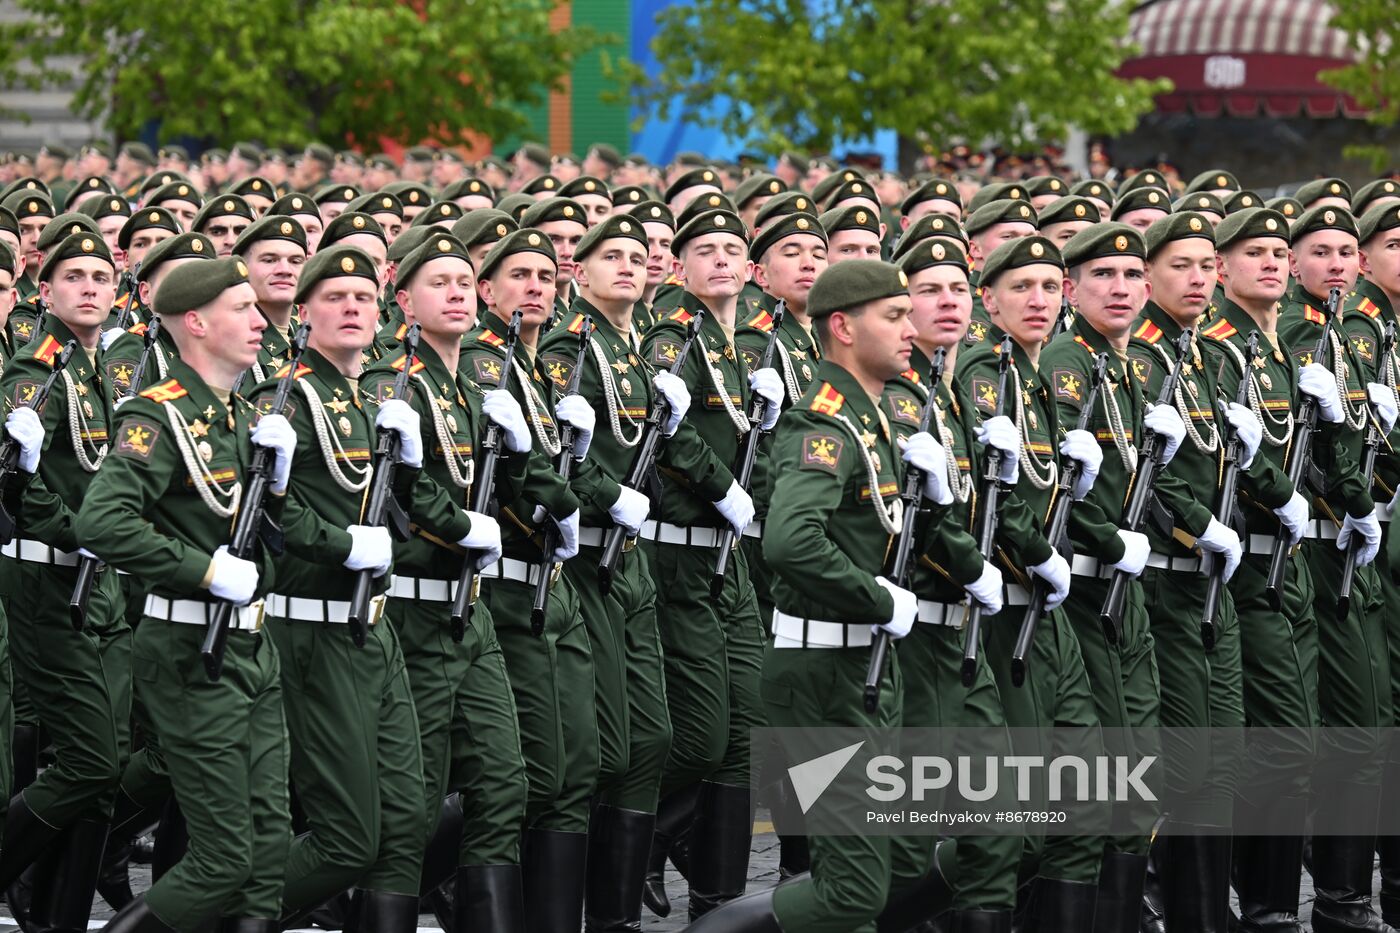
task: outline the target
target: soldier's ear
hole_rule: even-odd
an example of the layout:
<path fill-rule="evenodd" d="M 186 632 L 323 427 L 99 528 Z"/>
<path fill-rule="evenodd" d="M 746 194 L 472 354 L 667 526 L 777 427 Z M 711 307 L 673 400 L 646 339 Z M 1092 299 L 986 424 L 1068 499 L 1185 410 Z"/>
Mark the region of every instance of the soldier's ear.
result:
<path fill-rule="evenodd" d="M 494 305 L 493 293 L 491 283 L 488 279 L 484 278 L 477 281 L 477 287 L 478 293 L 483 303 L 489 307 Z"/>

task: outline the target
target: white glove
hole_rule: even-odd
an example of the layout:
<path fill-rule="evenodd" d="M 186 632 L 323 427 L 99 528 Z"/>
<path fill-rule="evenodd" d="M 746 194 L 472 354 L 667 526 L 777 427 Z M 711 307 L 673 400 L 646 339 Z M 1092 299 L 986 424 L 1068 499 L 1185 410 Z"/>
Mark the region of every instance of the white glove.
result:
<path fill-rule="evenodd" d="M 1113 569 L 1123 571 L 1134 577 L 1140 575 L 1144 568 L 1150 552 L 1150 547 L 1147 536 L 1141 533 L 1120 529 L 1116 533 L 1125 546 L 1124 557 L 1112 565 Z"/>
<path fill-rule="evenodd" d="M 555 408 L 555 415 L 558 420 L 571 426 L 574 432 L 573 457 L 578 462 L 585 460 L 591 443 L 596 422 L 596 417 L 591 405 L 580 394 L 571 394 L 560 399 Z"/>
<path fill-rule="evenodd" d="M 755 509 L 750 495 L 735 481 L 731 485 L 723 498 L 714 504 L 716 508 L 734 529 L 736 535 L 742 535 L 743 531 L 754 519 Z"/>
<path fill-rule="evenodd" d="M 1243 553 L 1241 540 L 1233 529 L 1212 517 L 1205 531 L 1197 537 L 1197 545 L 1204 551 L 1219 555 L 1225 562 L 1223 578 L 1228 583 L 1241 561 Z"/>
<path fill-rule="evenodd" d="M 373 570 L 373 576 L 380 576 L 387 572 L 392 562 L 392 541 L 388 528 L 381 526 L 351 525 L 346 529 L 352 538 L 351 551 L 343 566 L 352 571 Z"/>
<path fill-rule="evenodd" d="M 1357 566 L 1364 566 L 1372 562 L 1376 557 L 1380 548 L 1381 528 L 1379 519 L 1374 509 L 1371 513 L 1361 518 L 1356 518 L 1348 514 L 1345 517 L 1336 542 L 1338 549 L 1345 551 L 1348 547 L 1354 534 L 1362 537 L 1362 543 L 1358 546 L 1357 559 Z"/>
<path fill-rule="evenodd" d="M 763 398 L 765 405 L 762 421 L 759 426 L 762 431 L 771 431 L 778 419 L 785 394 L 785 390 L 781 377 L 775 369 L 770 367 L 756 370 L 749 375 L 749 384 L 754 393 Z"/>
<path fill-rule="evenodd" d="M 609 508 L 609 514 L 614 523 L 626 529 L 629 535 L 635 535 L 640 531 L 642 524 L 649 513 L 650 505 L 649 498 L 640 492 L 626 485 L 620 485 L 618 498 Z"/>
<path fill-rule="evenodd" d="M 662 427 L 664 436 L 671 437 L 677 430 L 691 403 L 690 393 L 683 379 L 669 372 L 664 371 L 656 373 L 652 381 L 653 387 L 663 396 L 668 409 L 665 421 Z"/>
<path fill-rule="evenodd" d="M 903 460 L 924 473 L 924 496 L 940 505 L 949 505 L 953 500 L 953 492 L 948 483 L 947 454 L 943 446 L 928 432 L 918 432 L 900 440 Z"/>
<path fill-rule="evenodd" d="M 1383 435 L 1389 435 L 1395 424 L 1400 411 L 1397 405 L 1395 391 L 1385 385 L 1377 383 L 1367 383 L 1367 395 L 1382 429 Z"/>
<path fill-rule="evenodd" d="M 999 481 L 1008 486 L 1013 486 L 1017 483 L 1019 474 L 1018 466 L 1021 443 L 1020 433 L 1009 417 L 1002 415 L 986 419 L 976 430 L 977 439 L 984 445 L 994 447 L 1002 453 Z"/>
<path fill-rule="evenodd" d="M 513 452 L 525 452 L 531 448 L 531 439 L 524 414 L 518 402 L 504 389 L 494 389 L 485 393 L 482 405 L 483 411 L 489 419 L 497 424 L 505 434 L 506 447 Z"/>
<path fill-rule="evenodd" d="M 1323 420 L 1333 423 L 1340 423 L 1345 419 L 1335 376 L 1331 371 L 1317 363 L 1312 363 L 1300 368 L 1299 377 L 1299 390 L 1313 397 L 1317 400 Z"/>
<path fill-rule="evenodd" d="M 1175 407 L 1171 405 L 1148 405 L 1144 419 L 1144 426 L 1161 437 L 1163 444 L 1161 463 L 1164 467 L 1171 461 L 1185 436 L 1185 425 Z"/>
<path fill-rule="evenodd" d="M 978 579 L 969 584 L 965 588 L 969 595 L 983 606 L 984 614 L 994 615 L 1000 612 L 1003 606 L 1003 575 L 992 563 L 984 561 L 982 572 Z"/>
<path fill-rule="evenodd" d="M 211 595 L 239 606 L 248 604 L 255 594 L 259 578 L 257 566 L 252 562 L 236 557 L 230 553 L 227 546 L 221 546 L 212 554 L 212 566 L 213 572 L 209 588 Z"/>
<path fill-rule="evenodd" d="M 100 344 L 103 351 L 109 350 L 111 346 L 125 331 L 118 327 L 113 327 L 102 330 L 100 337 Z"/>
<path fill-rule="evenodd" d="M 1294 492 L 1290 500 L 1283 506 L 1273 510 L 1281 523 L 1290 547 L 1298 543 L 1303 537 L 1310 514 L 1310 508 L 1307 499 L 1298 492 Z"/>
<path fill-rule="evenodd" d="M 550 558 L 553 562 L 563 562 L 576 555 L 579 550 L 579 538 L 580 516 L 579 510 L 574 512 L 562 519 L 553 519 L 560 533 L 560 541 Z"/>
<path fill-rule="evenodd" d="M 902 638 L 911 631 L 917 618 L 917 597 L 913 592 L 899 587 L 883 576 L 876 576 L 875 580 L 877 584 L 890 593 L 893 599 L 894 607 L 891 619 L 887 622 L 872 626 L 872 632 L 884 631 L 895 639 Z"/>
<path fill-rule="evenodd" d="M 1067 458 L 1077 461 L 1080 465 L 1080 473 L 1072 492 L 1074 500 L 1079 501 L 1086 497 L 1093 486 L 1102 464 L 1103 452 L 1093 434 L 1086 430 L 1075 429 L 1067 432 L 1059 447 L 1060 453 Z"/>
<path fill-rule="evenodd" d="M 1053 610 L 1062 604 L 1067 597 L 1071 584 L 1071 570 L 1069 562 L 1057 551 L 1043 563 L 1032 565 L 1029 569 L 1033 574 L 1042 578 L 1050 588 L 1045 600 L 1045 610 Z"/>
<path fill-rule="evenodd" d="M 26 473 L 35 474 L 37 470 L 45 436 L 45 431 L 38 415 L 32 408 L 22 407 L 11 411 L 5 420 L 5 431 L 20 446 L 19 468 Z"/>
<path fill-rule="evenodd" d="M 295 431 L 285 416 L 277 414 L 268 414 L 263 416 L 251 432 L 250 439 L 256 445 L 272 449 L 275 453 L 273 473 L 272 491 L 278 494 L 285 493 L 289 480 L 292 457 L 294 453 L 297 439 Z"/>
<path fill-rule="evenodd" d="M 1262 438 L 1262 425 L 1258 416 L 1247 407 L 1236 402 L 1230 402 L 1226 412 L 1226 419 L 1233 429 L 1242 447 L 1240 451 L 1239 465 L 1241 469 L 1247 470 L 1253 462 Z"/>
<path fill-rule="evenodd" d="M 136 396 L 123 395 L 115 399 L 113 406 L 113 410 L 116 411 L 120 409 L 123 405 Z"/>
<path fill-rule="evenodd" d="M 475 569 L 479 571 L 497 562 L 502 554 L 502 543 L 500 526 L 496 519 L 483 513 L 467 511 L 471 524 L 469 533 L 458 542 L 459 546 L 476 554 Z"/>
<path fill-rule="evenodd" d="M 423 464 L 423 445 L 421 437 L 421 420 L 409 403 L 401 399 L 388 399 L 380 404 L 375 419 L 375 428 L 397 433 L 400 440 L 400 461 L 409 467 L 421 468 Z"/>

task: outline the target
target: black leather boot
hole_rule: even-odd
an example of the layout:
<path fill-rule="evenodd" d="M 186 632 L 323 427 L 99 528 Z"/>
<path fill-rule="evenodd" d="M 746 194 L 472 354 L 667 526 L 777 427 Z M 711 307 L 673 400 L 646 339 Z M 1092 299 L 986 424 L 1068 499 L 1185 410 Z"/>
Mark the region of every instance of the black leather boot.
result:
<path fill-rule="evenodd" d="M 770 888 L 727 901 L 689 924 L 685 929 L 686 933 L 784 933 L 773 911 L 774 888 Z"/>
<path fill-rule="evenodd" d="M 41 741 L 41 731 L 39 725 L 32 723 L 16 723 L 13 729 L 12 746 L 13 792 L 17 794 L 36 780 L 38 769 L 38 754 Z"/>
<path fill-rule="evenodd" d="M 1374 843 L 1373 837 L 1337 836 L 1313 836 L 1314 864 L 1313 879 L 1317 897 L 1313 904 L 1312 923 L 1314 933 L 1395 933 L 1395 929 L 1373 911 L 1371 890 Z"/>
<path fill-rule="evenodd" d="M 453 933 L 524 933 L 524 920 L 521 869 L 517 864 L 460 867 L 457 871 L 454 894 L 454 914 L 451 927 L 443 928 Z"/>
<path fill-rule="evenodd" d="M 173 929 L 162 922 L 148 907 L 144 896 L 137 898 L 116 913 L 102 929 L 102 933 L 173 933 Z"/>
<path fill-rule="evenodd" d="M 1167 864 L 1170 858 L 1171 837 L 1159 832 L 1152 841 L 1146 867 L 1139 929 L 1141 933 L 1166 933 L 1167 927 L 1165 916 L 1166 878 Z"/>
<path fill-rule="evenodd" d="M 689 916 L 692 921 L 725 902 L 741 896 L 745 892 L 752 835 L 753 816 L 750 788 L 743 786 L 707 782 L 690 839 L 690 883 Z"/>
<path fill-rule="evenodd" d="M 810 870 L 810 850 L 807 837 L 803 835 L 781 835 L 779 839 L 780 850 L 779 861 L 779 879 L 785 879 Z"/>
<path fill-rule="evenodd" d="M 1011 933 L 1012 911 L 972 910 L 957 910 L 951 914 L 951 933 Z"/>
<path fill-rule="evenodd" d="M 131 839 L 121 840 L 109 834 L 102 858 L 97 885 L 97 892 L 111 908 L 119 909 L 132 900 L 134 895 L 130 887 L 128 866 L 131 849 Z"/>
<path fill-rule="evenodd" d="M 1236 800 L 1236 825 L 1273 826 L 1296 835 L 1249 836 L 1236 835 L 1232 850 L 1232 876 L 1240 907 L 1238 933 L 1302 933 L 1303 929 L 1298 914 L 1302 864 L 1305 800 L 1301 797 L 1272 798 L 1265 806 L 1256 806 L 1241 799 Z"/>
<path fill-rule="evenodd" d="M 188 837 L 186 823 L 178 804 L 172 796 L 165 805 L 160 822 L 155 832 L 155 841 L 151 865 L 153 881 L 157 880 L 182 859 L 188 847 Z"/>
<path fill-rule="evenodd" d="M 31 904 L 29 929 L 36 933 L 86 933 L 107 834 L 107 821 L 79 820 L 66 829 L 62 835 L 57 856 L 42 878 L 37 872 L 34 896 Z"/>
<path fill-rule="evenodd" d="M 1094 928 L 1097 896 L 1097 884 L 1065 881 L 1037 877 L 1033 883 L 1030 905 L 1027 911 L 1023 933 L 1083 933 Z"/>
<path fill-rule="evenodd" d="M 1175 824 L 1163 864 L 1165 930 L 1192 930 L 1196 933 L 1226 933 L 1229 922 L 1231 836 L 1220 827 L 1196 827 L 1189 824 Z M 1165 838 L 1158 836 L 1157 844 Z"/>
<path fill-rule="evenodd" d="M 1381 884 L 1379 900 L 1383 919 L 1393 926 L 1400 923 L 1400 836 L 1378 836 L 1376 847 L 1379 857 Z"/>
<path fill-rule="evenodd" d="M 22 793 L 11 799 L 5 822 L 3 840 L 0 844 L 0 888 L 9 888 L 29 866 L 40 858 L 61 836 L 61 828 L 52 826 L 40 819 L 28 806 Z"/>
<path fill-rule="evenodd" d="M 444 931 L 450 929 L 453 915 L 453 882 L 456 872 L 463 821 L 460 794 L 453 793 L 443 800 L 437 824 L 426 848 L 422 867 L 420 889 L 420 906 L 432 911 Z"/>
<path fill-rule="evenodd" d="M 355 889 L 351 896 L 352 904 L 348 921 L 344 928 L 344 933 L 414 933 L 417 927 L 418 913 L 418 899 L 416 895 L 391 893 L 371 890 Z"/>
<path fill-rule="evenodd" d="M 578 933 L 582 920 L 588 834 L 536 829 L 531 829 L 526 833 L 522 853 L 522 881 L 525 906 L 525 933 Z"/>
<path fill-rule="evenodd" d="M 1141 917 L 1147 856 L 1116 851 L 1105 852 L 1101 866 L 1096 903 L 1094 929 L 1095 933 L 1138 933 Z"/>
<path fill-rule="evenodd" d="M 688 853 L 688 836 L 703 785 L 697 783 L 669 794 L 660 800 L 656 816 L 654 835 L 648 859 L 643 892 L 643 903 L 655 916 L 663 918 L 669 915 L 671 907 L 664 885 L 664 875 L 667 858 L 674 853 L 679 862 L 676 866 L 683 876 L 687 876 L 688 860 L 683 853 Z"/>
<path fill-rule="evenodd" d="M 655 814 L 601 805 L 594 810 L 590 819 L 589 850 L 587 860 L 585 908 L 585 930 L 589 933 L 639 933 L 641 926 L 642 888 L 654 830 Z"/>
<path fill-rule="evenodd" d="M 932 920 L 949 909 L 954 890 L 939 866 L 936 849 L 929 872 L 910 887 L 891 892 L 881 912 L 876 919 L 877 933 L 904 933 Z"/>

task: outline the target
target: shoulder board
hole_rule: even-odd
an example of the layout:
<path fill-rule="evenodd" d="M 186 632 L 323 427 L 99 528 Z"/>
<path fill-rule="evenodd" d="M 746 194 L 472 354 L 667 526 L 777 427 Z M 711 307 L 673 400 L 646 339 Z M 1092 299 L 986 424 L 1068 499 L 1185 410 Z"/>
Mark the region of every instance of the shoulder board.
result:
<path fill-rule="evenodd" d="M 141 397 L 160 403 L 171 401 L 186 396 L 188 392 L 174 379 L 170 379 L 162 383 L 155 385 L 140 393 Z"/>
<path fill-rule="evenodd" d="M 415 374 L 425 369 L 425 364 L 420 359 L 415 356 L 410 370 L 410 374 Z M 391 365 L 396 371 L 402 371 L 407 359 L 407 353 L 397 358 Z"/>
<path fill-rule="evenodd" d="M 1078 344 L 1091 352 L 1092 352 L 1092 348 L 1088 342 L 1078 335 L 1074 335 L 1074 342 Z"/>
<path fill-rule="evenodd" d="M 1149 321 L 1144 321 L 1140 327 L 1133 333 L 1133 337 L 1141 339 L 1151 344 L 1157 343 L 1163 335 L 1161 328 Z"/>
<path fill-rule="evenodd" d="M 581 333 L 585 315 L 581 314 L 576 314 L 573 320 L 569 325 L 567 329 L 569 333 L 577 334 Z"/>
<path fill-rule="evenodd" d="M 504 346 L 505 340 L 489 330 L 483 330 L 479 336 L 477 341 L 496 347 Z"/>
<path fill-rule="evenodd" d="M 683 308 L 678 308 L 666 318 L 669 320 L 676 321 L 684 325 L 688 325 L 693 318 L 692 314 Z"/>
<path fill-rule="evenodd" d="M 1363 298 L 1356 308 L 1370 318 L 1375 318 L 1379 316 L 1380 312 L 1380 308 L 1368 298 Z"/>
<path fill-rule="evenodd" d="M 1221 341 L 1225 340 L 1237 334 L 1238 330 L 1226 320 L 1222 318 L 1209 326 L 1201 332 L 1202 336 Z"/>
<path fill-rule="evenodd" d="M 918 372 L 911 368 L 900 374 L 902 378 L 917 385 L 921 384 L 921 378 Z"/>
<path fill-rule="evenodd" d="M 1324 324 L 1326 319 L 1325 315 L 1321 312 L 1307 305 L 1304 310 L 1304 319 L 1310 323 L 1319 324 Z"/>
<path fill-rule="evenodd" d="M 747 322 L 747 326 L 752 327 L 765 333 L 771 332 L 773 325 L 773 320 L 767 309 L 758 311 L 760 312 Z"/>
<path fill-rule="evenodd" d="M 312 372 L 312 368 L 303 364 L 298 364 L 297 370 L 292 379 L 297 380 Z M 291 367 L 290 362 L 280 368 L 273 377 L 278 379 L 286 377 Z"/>
<path fill-rule="evenodd" d="M 809 410 L 832 416 L 836 415 L 844 404 L 844 396 L 828 383 L 824 382 L 809 405 Z"/>
<path fill-rule="evenodd" d="M 394 339 L 401 341 L 403 340 L 407 332 L 408 328 L 408 324 L 402 324 L 394 331 Z"/>
<path fill-rule="evenodd" d="M 55 358 L 63 347 L 52 335 L 46 335 L 35 351 L 33 357 L 48 365 L 52 366 Z"/>
<path fill-rule="evenodd" d="M 39 301 L 41 296 L 37 293 L 33 294 L 28 300 L 27 298 L 28 303 L 37 307 Z"/>
<path fill-rule="evenodd" d="M 138 323 L 128 328 L 127 332 L 137 336 L 144 337 L 148 329 L 148 325 L 144 323 Z"/>
<path fill-rule="evenodd" d="M 677 285 L 681 284 L 681 281 L 675 273 L 670 273 L 662 284 L 667 285 Z"/>
<path fill-rule="evenodd" d="M 131 294 L 128 292 L 117 298 L 117 299 L 114 303 L 114 307 L 121 309 L 125 309 L 130 302 Z"/>

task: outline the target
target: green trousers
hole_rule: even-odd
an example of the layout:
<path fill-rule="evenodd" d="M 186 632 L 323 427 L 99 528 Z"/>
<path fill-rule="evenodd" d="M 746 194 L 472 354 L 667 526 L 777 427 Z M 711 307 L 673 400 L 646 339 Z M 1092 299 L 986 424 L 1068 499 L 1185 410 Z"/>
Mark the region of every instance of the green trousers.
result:
<path fill-rule="evenodd" d="M 709 589 L 716 551 L 712 548 L 645 542 L 647 557 L 656 587 L 656 612 L 664 657 L 666 698 L 672 725 L 672 743 L 662 781 L 661 796 L 703 780 L 736 786 L 749 784 L 750 730 L 764 725 L 758 685 L 766 633 L 758 612 L 743 549 L 733 552 L 721 595 L 713 600 Z"/>
<path fill-rule="evenodd" d="M 643 550 L 638 547 L 621 555 L 606 597 L 599 588 L 597 570 L 601 548 L 588 547 L 564 565 L 566 575 L 574 585 L 589 638 L 593 662 L 599 750 L 598 791 L 602 804 L 642 812 L 655 812 L 662 772 L 671 742 L 671 727 L 666 702 L 662 654 L 656 614 L 656 592 Z"/>
<path fill-rule="evenodd" d="M 579 599 L 569 580 L 562 575 L 549 594 L 543 633 L 538 637 L 531 633 L 530 617 L 535 587 L 520 582 L 486 578 L 481 599 L 489 605 L 514 696 L 528 784 L 526 827 L 567 832 L 587 832 L 589 800 L 597 784 L 599 761 L 597 715 L 590 701 L 595 693 L 593 665 L 587 628 L 579 610 Z"/>
<path fill-rule="evenodd" d="M 220 680 L 209 682 L 199 656 L 205 628 L 145 617 L 138 628 L 133 655 L 133 674 L 137 690 L 160 737 L 162 755 L 177 802 L 185 819 L 190 843 L 184 857 L 149 888 L 146 899 L 152 911 L 167 925 L 183 933 L 190 933 L 221 917 L 278 918 L 291 835 L 287 782 L 288 738 L 284 717 L 278 655 L 274 643 L 260 633 L 230 631 Z"/>
<path fill-rule="evenodd" d="M 399 894 L 418 895 L 426 801 L 418 726 L 403 656 L 393 628 L 387 624 L 371 625 L 364 648 L 355 648 L 347 625 L 272 618 L 266 625 L 280 657 L 284 706 L 291 743 L 291 782 L 310 830 L 295 840 L 288 855 L 282 913 L 290 914 L 315 906 L 348 887 Z"/>
<path fill-rule="evenodd" d="M 0 558 L 0 578 L 8 613 L 11 656 L 15 677 L 23 682 L 38 722 L 42 724 L 53 746 L 55 761 L 23 792 L 25 801 L 37 816 L 52 826 L 64 827 L 79 819 L 106 820 L 109 816 L 130 745 L 132 633 L 122 616 L 115 572 L 101 572 L 94 582 L 84 631 L 74 632 L 67 607 L 77 573 L 75 568 Z"/>
<path fill-rule="evenodd" d="M 4 603 L 0 600 L 0 819 L 5 815 L 13 788 L 13 766 L 12 737 L 15 723 L 14 708 L 12 698 L 13 679 L 10 658 L 8 624 Z"/>

